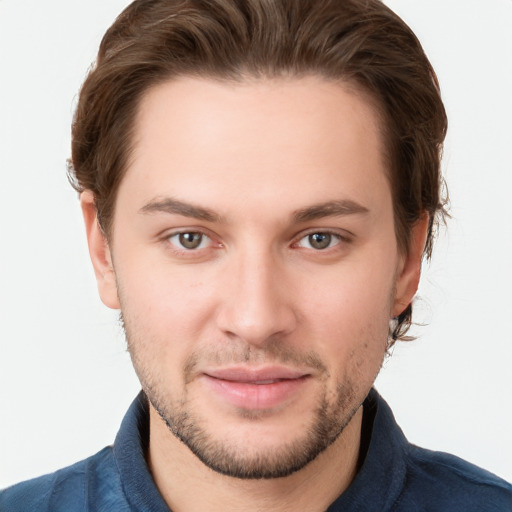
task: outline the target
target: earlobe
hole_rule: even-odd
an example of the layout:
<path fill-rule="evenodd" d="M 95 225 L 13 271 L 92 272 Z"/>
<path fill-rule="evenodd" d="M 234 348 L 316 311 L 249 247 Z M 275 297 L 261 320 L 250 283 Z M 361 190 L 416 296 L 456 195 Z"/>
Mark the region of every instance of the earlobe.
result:
<path fill-rule="evenodd" d="M 113 269 L 111 254 L 108 242 L 98 222 L 93 193 L 89 189 L 80 194 L 80 201 L 86 229 L 89 251 L 95 274 L 100 297 L 103 303 L 108 307 L 114 309 L 120 309 L 114 267 Z"/>
<path fill-rule="evenodd" d="M 397 317 L 406 309 L 413 299 L 418 287 L 421 273 L 421 265 L 429 228 L 429 215 L 425 212 L 413 226 L 411 230 L 408 251 L 404 256 L 400 267 L 398 273 L 395 290 L 395 298 L 392 313 L 392 317 Z"/>

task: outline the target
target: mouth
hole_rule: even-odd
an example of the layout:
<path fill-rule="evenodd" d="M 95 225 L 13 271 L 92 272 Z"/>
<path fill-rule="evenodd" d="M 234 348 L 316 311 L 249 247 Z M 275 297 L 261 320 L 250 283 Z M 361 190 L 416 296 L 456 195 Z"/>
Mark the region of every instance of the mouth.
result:
<path fill-rule="evenodd" d="M 238 367 L 208 370 L 202 375 L 205 382 L 217 400 L 237 408 L 249 410 L 266 410 L 286 405 L 299 395 L 300 391 L 304 387 L 311 377 L 310 373 L 290 368 L 273 366 L 273 367 L 256 368 Z"/>

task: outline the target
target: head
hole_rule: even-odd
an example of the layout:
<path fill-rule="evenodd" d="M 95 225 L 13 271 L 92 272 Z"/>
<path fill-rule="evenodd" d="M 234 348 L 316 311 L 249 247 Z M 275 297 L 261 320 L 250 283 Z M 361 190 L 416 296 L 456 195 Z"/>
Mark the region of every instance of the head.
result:
<path fill-rule="evenodd" d="M 429 216 L 429 231 L 425 247 L 425 256 L 430 257 L 437 225 L 445 214 L 441 191 L 440 159 L 447 123 L 436 76 L 415 35 L 400 18 L 378 0 L 322 0 L 287 1 L 263 0 L 239 2 L 216 0 L 212 2 L 137 0 L 129 6 L 106 33 L 101 44 L 96 64 L 83 85 L 73 125 L 73 140 L 69 174 L 72 184 L 78 191 L 89 190 L 93 193 L 99 221 L 107 238 L 112 235 L 112 221 L 118 188 L 127 169 L 134 142 L 133 132 L 136 115 L 141 99 L 152 87 L 178 76 L 208 77 L 230 81 L 242 81 L 249 78 L 314 75 L 341 82 L 365 95 L 379 114 L 388 167 L 387 171 L 393 197 L 397 241 L 402 252 L 407 250 L 411 228 L 423 213 Z M 411 323 L 413 305 L 408 305 L 392 324 L 390 342 L 404 338 Z"/>
<path fill-rule="evenodd" d="M 109 267 L 112 278 L 101 298 L 110 306 L 121 308 L 134 364 L 152 404 L 174 432 L 205 460 L 229 459 L 230 448 L 212 440 L 197 426 L 212 419 L 191 413 L 203 375 L 207 374 L 215 386 L 244 362 L 255 368 L 269 364 L 292 365 L 290 383 L 313 381 L 311 396 L 312 419 L 303 422 L 308 435 L 296 437 L 287 449 L 290 453 L 308 439 L 308 456 L 274 472 L 280 475 L 302 466 L 333 442 L 358 408 L 378 370 L 386 347 L 404 336 L 410 323 L 421 258 L 431 253 L 436 224 L 444 213 L 440 192 L 440 154 L 446 130 L 446 118 L 435 75 L 416 37 L 404 23 L 378 0 L 211 0 L 136 0 L 120 16 L 103 38 L 96 64 L 83 85 L 75 117 L 70 175 L 74 187 L 83 193 L 89 238 L 104 239 L 105 254 L 95 266 L 100 281 Z M 230 294 L 223 284 L 227 275 L 236 275 L 248 294 L 271 307 L 275 318 L 266 324 L 244 319 L 215 305 L 215 333 L 198 329 L 191 338 L 198 343 L 181 357 L 183 393 L 178 399 L 158 391 L 162 374 L 149 367 L 140 347 L 151 351 L 146 320 L 156 308 L 142 312 L 131 298 L 139 285 L 160 304 L 181 302 L 180 315 L 198 308 L 197 290 L 213 304 L 215 292 Z M 196 259 L 176 264 L 165 276 L 154 273 L 161 264 L 152 257 L 124 258 L 130 236 L 123 226 L 137 226 L 128 220 L 131 208 L 146 219 L 164 214 L 196 219 L 192 229 L 166 232 L 166 243 L 192 251 Z M 311 232 L 312 219 L 362 217 L 388 215 L 392 236 L 384 240 L 376 229 L 354 226 L 355 247 L 373 232 L 376 246 L 363 258 L 343 256 L 355 264 L 349 284 L 335 281 L 340 274 L 330 259 L 353 230 L 337 225 L 335 230 Z M 305 339 L 328 337 L 321 327 L 304 327 L 302 308 L 327 312 L 322 324 L 329 324 L 338 307 L 346 310 L 337 328 L 340 347 L 308 346 Z M 270 400 L 267 408 L 245 410 L 242 404 L 231 403 L 247 422 L 243 428 L 271 429 L 276 405 Z M 307 256 L 300 268 L 302 284 L 285 268 L 290 259 L 270 250 L 289 237 L 287 249 Z M 354 332 L 344 332 L 344 325 L 366 304 L 376 314 Z M 335 371 L 325 362 L 343 352 L 351 370 L 329 381 Z M 344 286 L 357 296 L 357 275 L 360 288 L 376 287 L 351 304 L 338 290 Z M 301 306 L 289 305 L 315 287 L 315 265 L 322 267 L 316 280 L 327 289 L 310 294 Z M 190 327 L 178 328 L 163 345 L 167 347 L 192 334 Z M 355 192 L 347 198 L 328 197 L 325 191 L 337 189 L 338 185 Z M 261 244 L 249 250 L 242 234 L 251 229 Z M 373 361 L 359 384 L 355 382 L 362 361 Z M 230 136 L 212 148 L 205 142 L 221 132 Z M 191 286 L 185 290 L 172 288 L 185 274 Z M 320 261 L 313 263 L 306 251 L 325 250 Z M 336 166 L 349 170 L 346 177 L 336 182 Z M 220 353 L 204 340 L 219 337 Z M 264 254 L 264 229 L 273 236 Z M 319 303 L 321 296 L 334 297 L 328 308 Z M 142 283 L 131 279 L 138 262 Z M 342 347 L 345 335 L 360 343 Z M 259 214 L 267 206 L 276 212 L 275 217 Z M 220 264 L 226 247 L 237 247 Z M 293 302 L 285 298 L 286 290 L 295 290 Z M 272 282 L 276 296 L 262 290 Z M 255 306 L 251 314 L 271 315 Z M 253 307 L 237 296 L 240 308 Z M 165 281 L 169 286 L 164 294 L 157 291 Z M 285 216 L 295 218 L 293 226 L 284 222 Z M 197 321 L 211 322 L 209 313 Z M 376 173 L 364 176 L 369 165 Z M 245 165 L 248 158 L 261 166 Z M 187 146 L 197 133 L 198 143 Z M 194 390 L 186 397 L 186 383 Z M 216 469 L 231 474 L 226 465 Z M 142 244 L 132 237 L 133 248 Z M 367 273 L 357 270 L 364 263 Z M 229 326 L 240 321 L 240 329 Z"/>

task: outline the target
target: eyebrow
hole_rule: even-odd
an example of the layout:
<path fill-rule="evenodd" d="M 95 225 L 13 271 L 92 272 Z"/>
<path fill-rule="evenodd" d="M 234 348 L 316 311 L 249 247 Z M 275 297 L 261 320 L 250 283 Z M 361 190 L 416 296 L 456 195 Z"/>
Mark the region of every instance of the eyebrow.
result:
<path fill-rule="evenodd" d="M 304 222 L 319 219 L 326 217 L 351 215 L 358 214 L 365 214 L 369 213 L 368 208 L 358 203 L 351 200 L 336 200 L 314 205 L 303 209 L 296 210 L 293 215 L 294 222 Z"/>
<path fill-rule="evenodd" d="M 142 207 L 139 212 L 145 214 L 160 213 L 175 214 L 209 222 L 222 222 L 223 218 L 213 210 L 181 201 L 170 197 L 158 198 L 151 201 Z M 351 200 L 334 200 L 297 210 L 292 215 L 294 222 L 300 223 L 327 217 L 369 213 L 368 209 L 362 205 Z"/>
<path fill-rule="evenodd" d="M 141 208 L 138 212 L 146 214 L 159 213 L 175 214 L 204 221 L 213 222 L 221 222 L 222 220 L 221 216 L 212 210 L 185 202 L 172 198 L 167 197 L 165 198 L 157 198 L 151 201 Z"/>

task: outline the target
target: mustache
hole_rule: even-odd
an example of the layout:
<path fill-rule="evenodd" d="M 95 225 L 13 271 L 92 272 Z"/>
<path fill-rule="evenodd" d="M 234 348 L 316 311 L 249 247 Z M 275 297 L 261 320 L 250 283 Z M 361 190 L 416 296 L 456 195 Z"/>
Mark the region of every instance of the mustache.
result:
<path fill-rule="evenodd" d="M 206 366 L 215 366 L 242 365 L 253 366 L 270 364 L 284 365 L 302 369 L 311 369 L 319 373 L 328 374 L 327 367 L 318 354 L 313 351 L 302 351 L 286 343 L 281 338 L 271 338 L 264 345 L 256 347 L 242 340 L 232 340 L 205 346 L 191 353 L 185 362 L 184 371 L 187 380 L 191 380 L 196 373 L 200 372 L 200 368 Z M 120 327 L 125 332 L 125 336 L 130 352 L 130 341 L 124 316 L 121 310 L 118 319 Z"/>
<path fill-rule="evenodd" d="M 327 367 L 315 352 L 304 352 L 275 341 L 261 347 L 255 347 L 241 341 L 230 345 L 214 348 L 210 347 L 193 352 L 186 360 L 184 370 L 185 375 L 191 377 L 198 372 L 205 366 L 216 366 L 241 365 L 254 366 L 268 364 L 275 364 L 304 369 L 312 369 L 319 373 L 327 373 Z"/>

